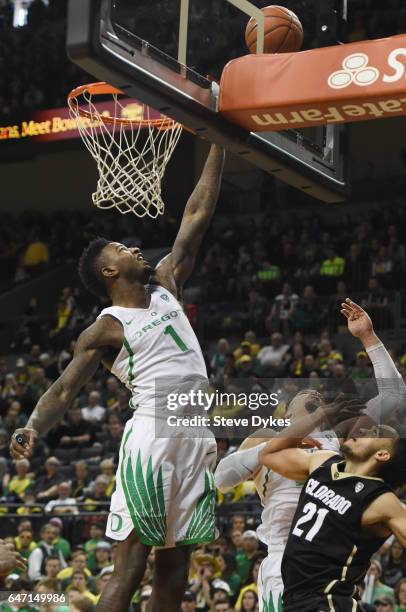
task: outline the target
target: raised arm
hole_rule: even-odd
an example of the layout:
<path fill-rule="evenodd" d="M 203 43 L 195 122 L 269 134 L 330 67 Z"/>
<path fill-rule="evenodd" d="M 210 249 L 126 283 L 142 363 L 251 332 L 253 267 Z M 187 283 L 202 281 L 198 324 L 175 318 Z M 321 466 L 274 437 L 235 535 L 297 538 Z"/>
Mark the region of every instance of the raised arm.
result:
<path fill-rule="evenodd" d="M 36 439 L 40 436 L 45 434 L 59 422 L 69 407 L 71 402 L 84 384 L 89 381 L 96 371 L 107 351 L 112 348 L 121 348 L 123 333 L 121 323 L 110 317 L 102 317 L 81 334 L 76 344 L 73 358 L 62 374 L 39 400 L 25 427 L 17 430 L 13 435 L 10 445 L 10 452 L 13 459 L 27 458 L 32 455 Z M 19 434 L 23 436 L 25 443 L 24 445 L 19 444 L 16 438 Z"/>
<path fill-rule="evenodd" d="M 367 402 L 365 413 L 375 424 L 388 423 L 397 413 L 399 408 L 402 412 L 400 417 L 403 421 L 405 417 L 406 387 L 402 377 L 386 348 L 375 333 L 371 319 L 363 308 L 348 298 L 342 305 L 342 314 L 346 317 L 350 333 L 361 341 L 371 360 L 378 388 L 379 394 Z"/>
<path fill-rule="evenodd" d="M 158 264 L 154 276 L 154 282 L 162 285 L 176 295 L 193 271 L 195 260 L 204 235 L 209 225 L 215 210 L 219 194 L 225 155 L 224 150 L 216 145 L 212 145 L 200 179 L 186 205 L 179 231 L 175 240 L 171 253 Z"/>
<path fill-rule="evenodd" d="M 266 452 L 273 452 L 272 447 L 267 445 L 270 439 L 275 437 L 284 438 L 291 437 L 290 429 L 290 425 L 278 433 L 274 432 L 272 429 L 258 430 L 244 440 L 237 451 L 227 456 L 219 462 L 214 475 L 217 488 L 224 493 L 248 479 L 253 477 L 261 467 L 261 453 L 266 447 Z M 290 411 L 294 409 L 294 413 L 299 421 L 303 417 L 308 417 L 309 413 L 307 409 L 308 404 L 321 403 L 321 399 L 319 395 L 312 390 L 304 390 L 296 395 L 289 406 Z M 309 417 L 298 431 L 295 424 L 292 430 L 294 435 L 305 435 L 314 428 L 314 417 Z M 280 442 L 276 442 L 275 449 Z M 293 441 L 296 445 L 297 440 Z"/>

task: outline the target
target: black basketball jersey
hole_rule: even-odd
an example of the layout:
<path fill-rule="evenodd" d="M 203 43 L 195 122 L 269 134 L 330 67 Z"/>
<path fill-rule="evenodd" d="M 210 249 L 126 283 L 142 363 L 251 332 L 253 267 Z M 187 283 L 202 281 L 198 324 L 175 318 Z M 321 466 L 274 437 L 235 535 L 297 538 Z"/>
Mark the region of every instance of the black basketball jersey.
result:
<path fill-rule="evenodd" d="M 282 576 L 284 584 L 283 610 L 305 609 L 305 603 L 313 599 L 316 594 L 326 596 L 330 595 L 351 597 L 355 591 L 355 585 L 361 581 L 369 566 L 371 556 L 376 552 L 386 539 L 366 532 L 361 527 L 361 519 L 364 511 L 374 499 L 392 490 L 383 480 L 344 473 L 345 461 L 338 455 L 328 460 L 312 473 L 303 488 L 292 524 L 282 563 Z"/>

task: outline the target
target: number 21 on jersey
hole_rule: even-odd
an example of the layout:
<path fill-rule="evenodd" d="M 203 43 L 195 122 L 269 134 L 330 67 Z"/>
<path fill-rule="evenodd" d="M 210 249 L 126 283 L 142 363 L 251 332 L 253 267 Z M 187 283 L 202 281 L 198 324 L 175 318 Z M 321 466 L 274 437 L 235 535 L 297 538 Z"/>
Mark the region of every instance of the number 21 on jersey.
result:
<path fill-rule="evenodd" d="M 305 530 L 299 527 L 300 526 L 313 521 L 311 526 L 304 537 L 306 540 L 311 542 L 322 526 L 326 516 L 328 514 L 329 510 L 325 508 L 318 509 L 315 503 L 309 502 L 304 505 L 303 514 L 297 521 L 292 533 L 298 537 L 302 537 Z M 316 517 L 314 521 L 312 520 Z"/>

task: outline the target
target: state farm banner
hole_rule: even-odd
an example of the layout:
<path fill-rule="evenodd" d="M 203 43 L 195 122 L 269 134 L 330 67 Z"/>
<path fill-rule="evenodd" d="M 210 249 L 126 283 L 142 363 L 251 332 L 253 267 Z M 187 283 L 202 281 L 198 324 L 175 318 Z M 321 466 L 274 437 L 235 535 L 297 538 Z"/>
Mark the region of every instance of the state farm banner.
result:
<path fill-rule="evenodd" d="M 223 116 L 250 131 L 272 131 L 397 116 L 406 114 L 406 34 L 372 41 L 366 41 L 294 53 L 251 55 L 236 59 L 228 63 L 223 72 L 220 85 L 219 110 Z"/>
<path fill-rule="evenodd" d="M 33 111 L 27 111 L 26 116 L 20 117 L 18 121 L 0 121 L 0 141 L 11 141 L 32 140 L 42 142 L 58 141 L 62 140 L 78 138 L 80 137 L 77 129 L 76 120 L 71 118 L 67 107 Z M 138 100 L 130 99 L 119 99 L 122 106 L 122 118 L 137 120 L 144 120 L 144 115 L 152 119 L 157 119 L 161 117 L 160 113 L 150 108 L 149 113 L 143 105 Z M 100 113 L 106 116 L 112 116 L 115 110 L 115 103 L 109 101 L 105 102 L 96 103 L 95 106 Z"/>

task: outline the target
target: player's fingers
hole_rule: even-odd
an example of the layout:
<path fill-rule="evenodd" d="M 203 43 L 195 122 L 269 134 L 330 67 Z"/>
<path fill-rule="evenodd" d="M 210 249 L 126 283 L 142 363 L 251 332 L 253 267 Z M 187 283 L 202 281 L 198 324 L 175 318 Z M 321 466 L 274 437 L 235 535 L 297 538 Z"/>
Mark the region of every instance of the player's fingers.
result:
<path fill-rule="evenodd" d="M 358 312 L 364 312 L 364 311 L 361 306 L 353 301 L 349 298 L 347 298 L 346 301 L 351 307 L 352 308 Z"/>
<path fill-rule="evenodd" d="M 349 312 L 343 309 L 341 310 L 341 314 L 347 318 L 348 319 L 349 319 L 351 315 L 350 314 Z"/>
<path fill-rule="evenodd" d="M 22 459 L 25 457 L 25 451 L 23 447 L 21 447 L 14 439 L 11 441 L 10 448 L 10 453 L 13 460 L 17 460 Z"/>
<path fill-rule="evenodd" d="M 316 448 L 314 447 L 321 449 L 322 447 L 322 445 L 320 441 L 311 437 L 307 436 L 303 441 L 303 445 L 304 444 L 312 448 Z"/>
<path fill-rule="evenodd" d="M 353 311 L 352 307 L 348 304 L 344 302 L 344 303 L 341 304 L 341 307 L 345 310 L 349 312 L 352 312 Z"/>

